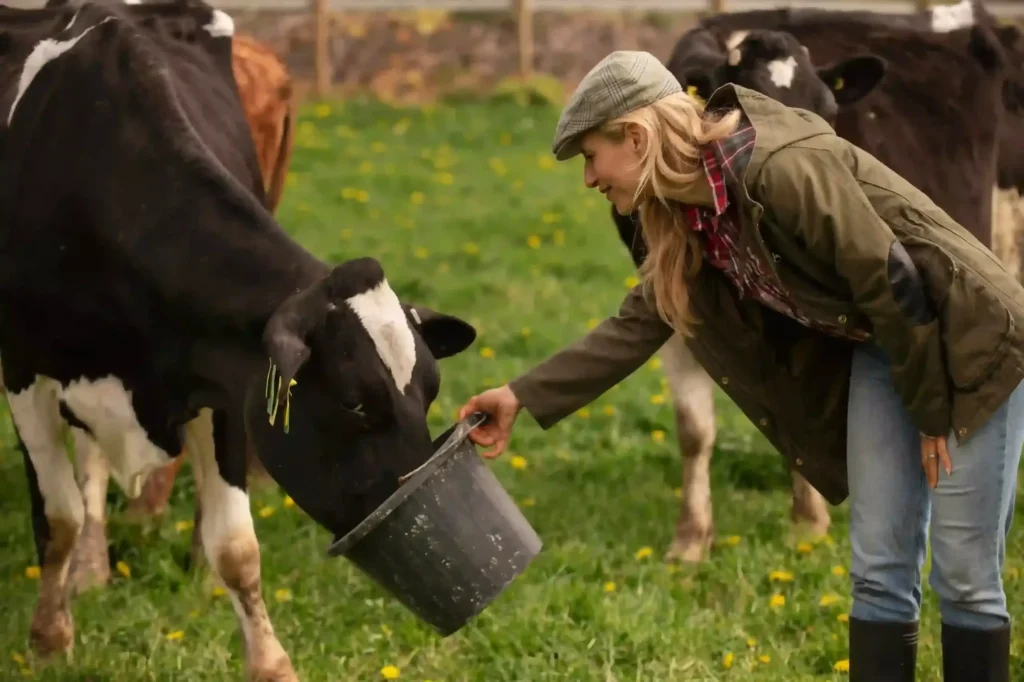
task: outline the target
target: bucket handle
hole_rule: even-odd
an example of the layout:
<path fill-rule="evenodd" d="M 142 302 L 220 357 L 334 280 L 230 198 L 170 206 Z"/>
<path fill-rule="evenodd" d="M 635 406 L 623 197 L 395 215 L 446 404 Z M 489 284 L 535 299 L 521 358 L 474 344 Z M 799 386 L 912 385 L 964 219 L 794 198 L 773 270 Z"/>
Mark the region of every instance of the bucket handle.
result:
<path fill-rule="evenodd" d="M 446 451 L 452 444 L 464 440 L 472 430 L 486 423 L 491 419 L 489 413 L 477 411 L 457 423 L 453 431 L 445 442 L 436 452 L 438 453 Z M 434 458 L 432 457 L 417 468 L 398 478 L 398 484 L 402 485 L 428 464 Z"/>

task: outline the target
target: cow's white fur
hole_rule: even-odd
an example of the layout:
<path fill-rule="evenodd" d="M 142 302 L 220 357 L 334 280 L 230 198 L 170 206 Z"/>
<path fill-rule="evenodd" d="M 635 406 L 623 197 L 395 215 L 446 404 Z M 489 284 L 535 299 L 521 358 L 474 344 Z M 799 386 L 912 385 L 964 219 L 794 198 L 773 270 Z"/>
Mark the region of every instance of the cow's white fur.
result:
<path fill-rule="evenodd" d="M 962 0 L 958 3 L 953 5 L 945 5 L 935 6 L 930 9 L 931 17 L 931 30 L 935 32 L 948 32 L 973 26 L 975 22 L 974 9 L 970 0 Z"/>
<path fill-rule="evenodd" d="M 388 368 L 399 390 L 404 392 L 411 382 L 413 372 L 416 362 L 415 341 L 406 316 L 396 295 L 385 278 L 379 284 L 363 293 L 350 297 L 346 302 L 356 314 L 374 343 L 378 354 L 382 361 Z"/>
<path fill-rule="evenodd" d="M 777 86 L 783 88 L 787 88 L 791 87 L 795 74 L 797 66 L 796 60 L 792 55 L 784 59 L 777 59 L 770 62 L 766 65 L 773 83 Z"/>
<path fill-rule="evenodd" d="M 37 43 L 24 63 L 15 97 L 10 109 L 8 117 L 8 126 L 12 121 L 17 105 L 38 73 L 44 66 L 69 50 L 91 31 L 97 27 L 113 19 L 113 17 L 107 17 L 96 24 L 85 29 L 82 33 L 75 37 L 67 40 L 44 39 Z M 67 27 L 69 28 L 74 22 L 75 16 Z"/>
<path fill-rule="evenodd" d="M 85 432 L 78 428 L 72 428 L 75 452 L 75 465 L 78 485 L 83 497 L 85 515 L 90 520 L 102 524 L 105 518 L 106 496 L 110 472 L 107 461 L 96 442 Z"/>
<path fill-rule="evenodd" d="M 737 31 L 732 33 L 731 33 L 726 41 L 726 48 L 730 51 L 737 48 L 746 38 L 750 31 Z"/>
<path fill-rule="evenodd" d="M 203 29 L 207 31 L 212 37 L 228 37 L 234 35 L 234 22 L 231 16 L 221 10 L 214 10 L 213 14 L 209 23 L 203 26 Z"/>

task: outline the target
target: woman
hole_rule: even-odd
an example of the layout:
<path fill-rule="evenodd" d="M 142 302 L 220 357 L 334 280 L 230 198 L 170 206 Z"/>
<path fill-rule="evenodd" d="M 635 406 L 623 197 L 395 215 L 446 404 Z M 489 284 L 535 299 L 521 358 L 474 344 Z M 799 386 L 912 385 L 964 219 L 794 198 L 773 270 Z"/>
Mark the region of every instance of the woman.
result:
<path fill-rule="evenodd" d="M 769 440 L 834 505 L 850 496 L 853 604 L 850 621 L 851 678 L 876 682 L 913 680 L 926 537 L 932 542 L 931 585 L 940 598 L 944 669 L 946 682 L 1008 682 L 1010 620 L 1000 575 L 1014 500 L 1017 467 L 1024 441 L 1024 291 L 987 249 L 906 181 L 837 135 L 821 118 L 741 87 L 725 85 L 701 108 L 652 54 L 622 51 L 610 54 L 586 76 L 561 115 L 552 149 L 560 161 L 584 154 L 586 185 L 600 190 L 622 215 L 639 208 L 648 253 L 640 280 L 618 311 L 580 340 L 508 384 L 472 397 L 460 413 L 489 412 L 494 418 L 471 435 L 493 457 L 504 451 L 518 413 L 523 407 L 546 429 L 593 400 L 641 366 L 675 331 L 683 334 L 698 361 Z"/>

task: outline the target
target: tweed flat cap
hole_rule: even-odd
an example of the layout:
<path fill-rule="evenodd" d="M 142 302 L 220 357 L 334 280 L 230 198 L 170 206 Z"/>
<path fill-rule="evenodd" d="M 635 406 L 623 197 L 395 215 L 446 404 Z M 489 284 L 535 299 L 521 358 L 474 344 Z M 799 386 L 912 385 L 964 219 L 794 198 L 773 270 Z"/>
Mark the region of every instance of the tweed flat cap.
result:
<path fill-rule="evenodd" d="M 555 132 L 552 150 L 558 160 L 566 160 L 580 153 L 580 141 L 584 134 L 596 126 L 683 90 L 678 81 L 656 57 L 646 51 L 615 51 L 603 59 L 584 77 L 563 110 Z"/>

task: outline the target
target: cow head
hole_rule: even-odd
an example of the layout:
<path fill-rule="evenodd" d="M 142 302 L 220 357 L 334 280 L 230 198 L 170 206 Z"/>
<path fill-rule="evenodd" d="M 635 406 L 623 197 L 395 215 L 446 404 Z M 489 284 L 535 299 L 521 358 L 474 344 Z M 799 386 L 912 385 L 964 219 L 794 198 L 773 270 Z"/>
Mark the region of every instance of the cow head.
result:
<path fill-rule="evenodd" d="M 269 356 L 268 375 L 255 377 L 246 397 L 246 422 L 254 447 L 267 470 L 308 515 L 340 537 L 397 490 L 399 478 L 413 470 L 434 454 L 425 416 L 441 385 L 436 360 L 461 352 L 475 340 L 475 329 L 463 321 L 422 307 L 402 304 L 392 290 L 379 263 L 369 257 L 339 264 L 323 280 L 285 300 L 268 321 L 262 340 Z"/>

